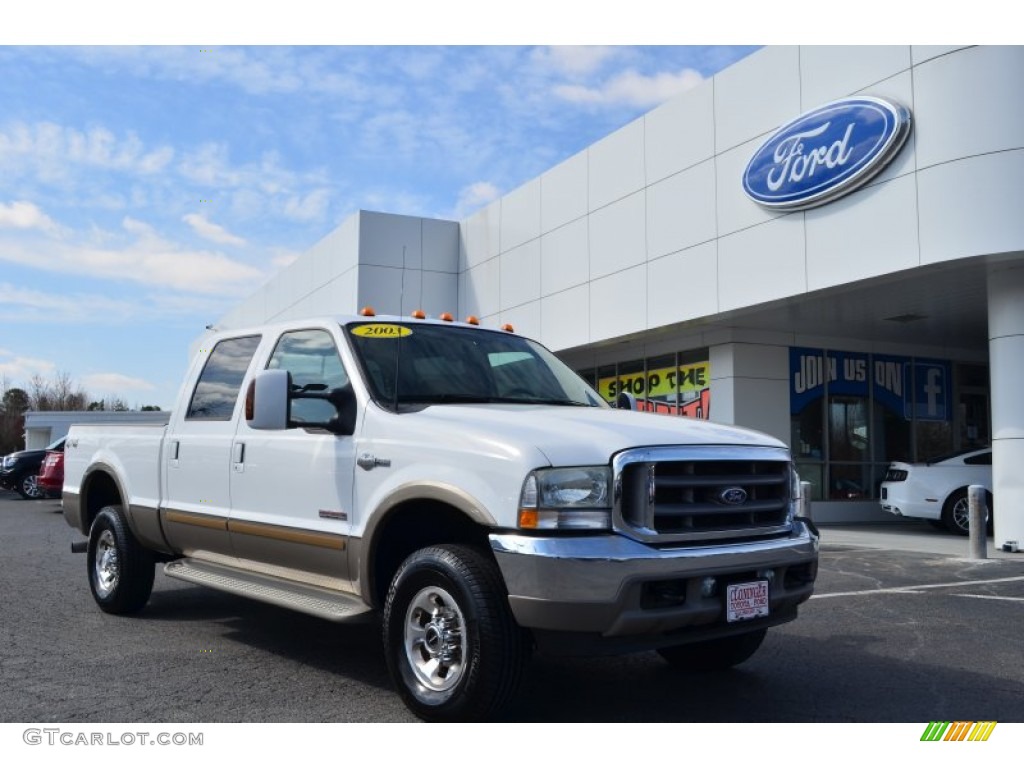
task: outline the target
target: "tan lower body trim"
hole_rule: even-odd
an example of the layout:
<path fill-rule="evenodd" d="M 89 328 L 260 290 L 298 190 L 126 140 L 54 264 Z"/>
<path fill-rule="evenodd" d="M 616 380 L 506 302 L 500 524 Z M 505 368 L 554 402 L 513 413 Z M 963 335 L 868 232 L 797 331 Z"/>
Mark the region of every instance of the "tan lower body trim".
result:
<path fill-rule="evenodd" d="M 341 551 L 345 549 L 345 538 L 339 535 L 314 532 L 280 526 L 258 523 L 230 520 L 227 526 L 228 530 L 233 533 L 256 536 L 276 540 Z"/>
<path fill-rule="evenodd" d="M 165 519 L 169 522 L 225 531 L 228 529 L 228 522 L 227 518 L 183 512 L 169 509 L 165 511 Z"/>

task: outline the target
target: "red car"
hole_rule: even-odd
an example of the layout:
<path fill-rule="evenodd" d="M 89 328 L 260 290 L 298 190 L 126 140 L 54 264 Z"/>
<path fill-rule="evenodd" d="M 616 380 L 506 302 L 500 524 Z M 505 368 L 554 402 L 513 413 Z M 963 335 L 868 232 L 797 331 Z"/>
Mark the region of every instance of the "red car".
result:
<path fill-rule="evenodd" d="M 51 450 L 47 452 L 42 462 L 37 480 L 38 487 L 47 498 L 61 498 L 64 476 L 64 452 Z"/>

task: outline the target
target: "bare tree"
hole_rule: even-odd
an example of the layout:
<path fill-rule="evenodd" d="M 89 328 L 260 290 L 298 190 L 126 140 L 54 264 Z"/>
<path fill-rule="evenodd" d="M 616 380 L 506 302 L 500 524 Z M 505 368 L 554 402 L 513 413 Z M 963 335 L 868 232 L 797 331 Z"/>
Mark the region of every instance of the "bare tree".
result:
<path fill-rule="evenodd" d="M 89 395 L 80 387 L 76 384 L 67 372 L 61 371 L 56 373 L 52 380 L 46 379 L 37 373 L 30 379 L 28 392 L 31 411 L 64 411 L 85 410 L 90 401 Z"/>

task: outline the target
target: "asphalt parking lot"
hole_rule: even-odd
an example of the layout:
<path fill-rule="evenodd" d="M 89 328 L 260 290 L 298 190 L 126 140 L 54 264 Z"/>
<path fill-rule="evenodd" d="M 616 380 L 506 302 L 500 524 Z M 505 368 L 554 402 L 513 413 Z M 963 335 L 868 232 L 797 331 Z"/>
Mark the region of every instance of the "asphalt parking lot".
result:
<path fill-rule="evenodd" d="M 797 621 L 771 631 L 762 649 L 749 662 L 724 674 L 675 674 L 653 652 L 612 658 L 535 658 L 521 695 L 508 720 L 542 722 L 927 722 L 935 720 L 1024 721 L 1024 671 L 1020 651 L 1024 628 L 1024 555 L 1002 555 L 987 561 L 967 561 L 967 541 L 903 522 L 878 530 L 862 527 L 824 528 L 818 590 Z M 107 616 L 95 607 L 85 581 L 85 556 L 70 553 L 70 543 L 82 537 L 64 523 L 56 501 L 27 502 L 0 491 L 0 587 L 4 596 L 0 637 L 0 722 L 388 722 L 413 720 L 390 686 L 381 651 L 378 624 L 338 625 L 157 576 L 153 597 L 144 612 L 135 618 Z"/>

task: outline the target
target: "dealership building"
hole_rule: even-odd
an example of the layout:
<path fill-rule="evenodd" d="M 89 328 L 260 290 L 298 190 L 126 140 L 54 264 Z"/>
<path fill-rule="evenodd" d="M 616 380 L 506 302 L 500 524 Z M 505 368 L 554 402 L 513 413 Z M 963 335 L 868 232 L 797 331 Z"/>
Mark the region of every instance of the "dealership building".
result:
<path fill-rule="evenodd" d="M 890 460 L 916 460 L 992 444 L 997 545 L 1024 537 L 1024 273 L 1024 47 L 766 47 L 597 142 L 460 222 L 359 211 L 216 323 L 218 329 L 374 307 L 379 314 L 458 312 L 495 327 L 508 323 L 554 350 L 609 399 L 628 391 L 648 410 L 733 423 L 767 432 L 790 444 L 802 478 L 813 483 L 815 517 L 823 521 L 893 520 L 879 508 L 879 488 Z"/>

